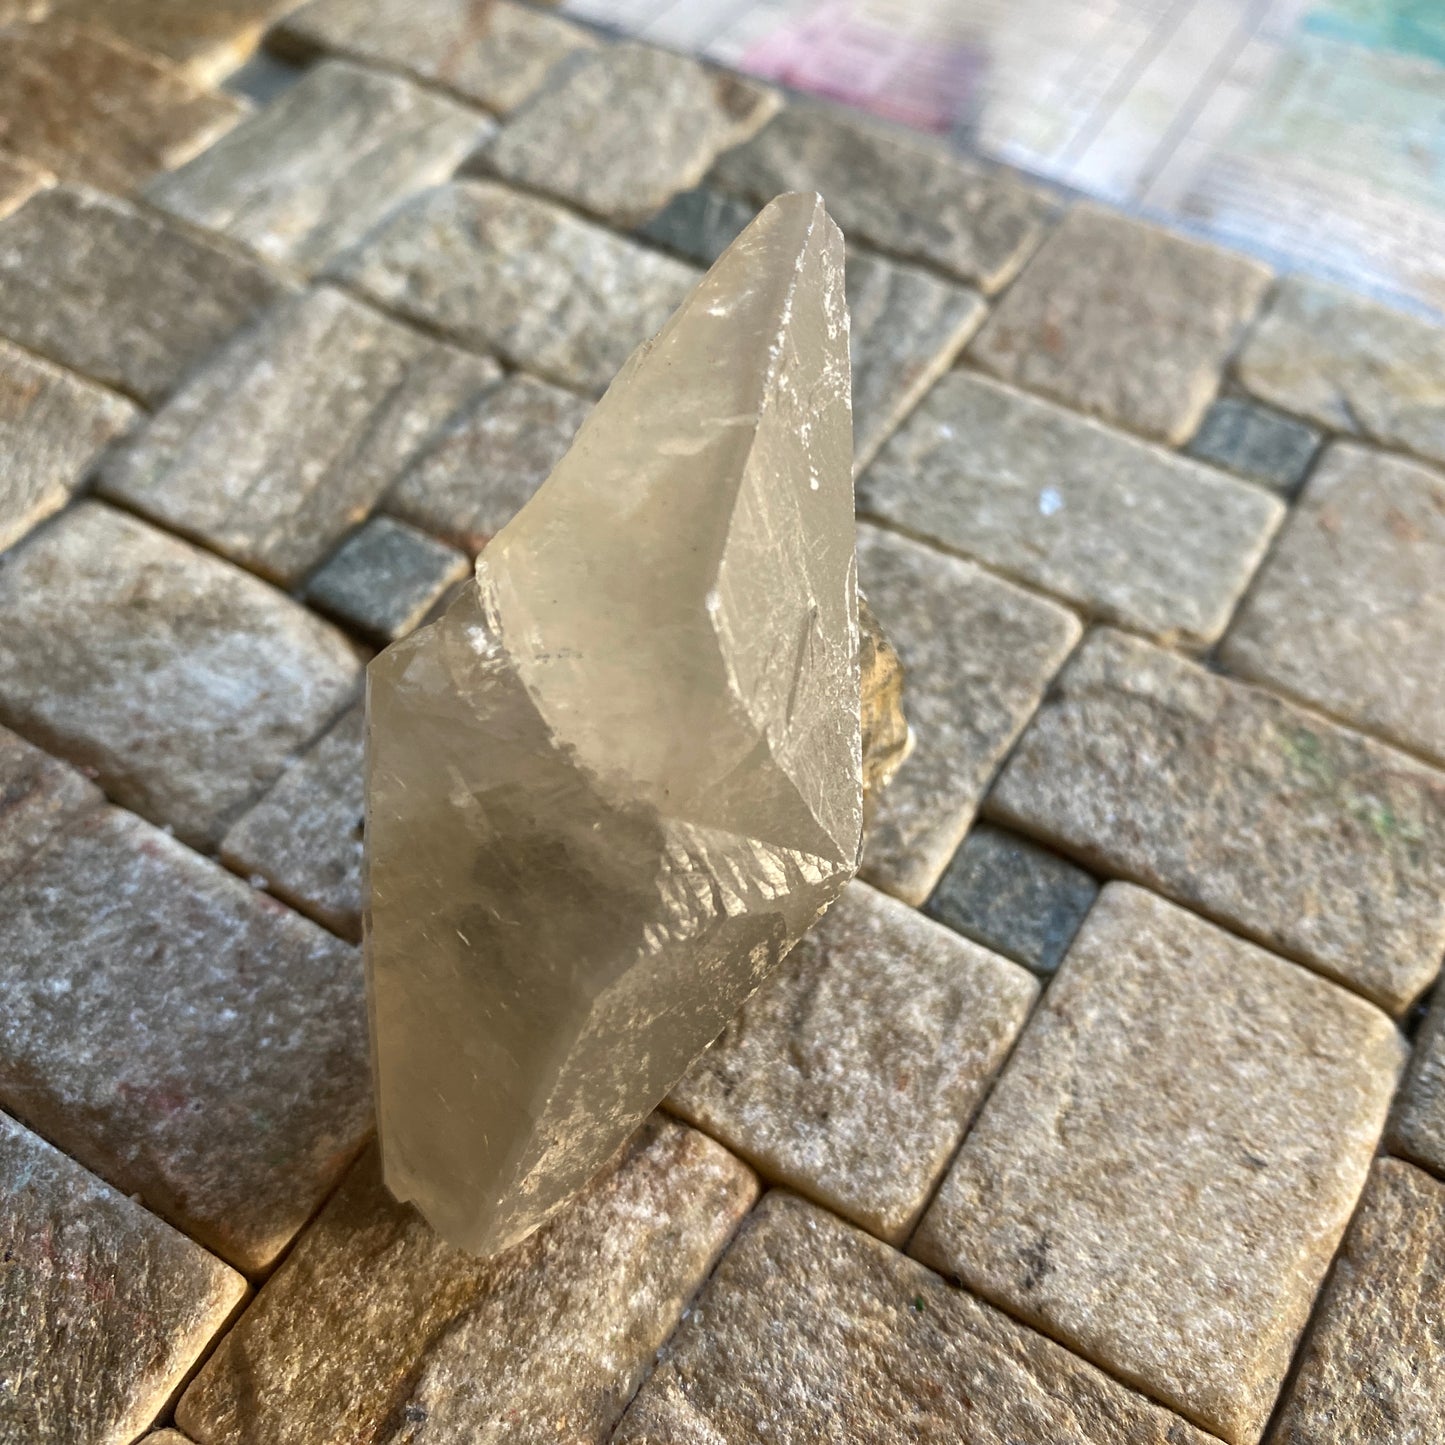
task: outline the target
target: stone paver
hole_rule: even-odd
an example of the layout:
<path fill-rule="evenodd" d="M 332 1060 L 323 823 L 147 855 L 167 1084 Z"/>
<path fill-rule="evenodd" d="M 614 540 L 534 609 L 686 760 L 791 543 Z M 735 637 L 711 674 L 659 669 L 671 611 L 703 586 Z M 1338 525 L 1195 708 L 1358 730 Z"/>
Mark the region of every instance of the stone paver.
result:
<path fill-rule="evenodd" d="M 384 509 L 475 554 L 520 509 L 564 455 L 593 404 L 577 394 L 521 374 L 513 374 L 454 418 L 405 472 L 383 500 Z"/>
<path fill-rule="evenodd" d="M 927 904 L 927 912 L 938 921 L 1043 976 L 1055 972 L 1099 890 L 1099 883 L 1086 871 L 1026 838 L 986 824 L 974 826 L 944 872 Z"/>
<path fill-rule="evenodd" d="M 1227 360 L 1267 290 L 1270 272 L 1256 262 L 1091 205 L 1078 205 L 1054 231 L 993 313 L 969 351 L 972 358 L 999 377 L 1150 437 L 1179 444 L 1192 434 L 1216 391 Z"/>
<path fill-rule="evenodd" d="M 972 1130 L 910 1248 L 914 1253 L 1236 1445 L 1259 1439 L 1326 1270 L 1366 1177 L 1405 1048 L 1389 1020 L 1366 1002 L 1129 884 L 1106 887 Z"/>
<path fill-rule="evenodd" d="M 60 21 L 8 28 L 0 49 L 0 113 L 5 119 L 3 148 L 62 177 L 119 193 L 129 192 L 159 172 L 187 161 L 234 125 L 247 107 L 235 97 L 203 89 L 152 56 L 103 31 Z"/>
<path fill-rule="evenodd" d="M 1303 277 L 1285 278 L 1264 317 L 1240 355 L 1237 368 L 1240 381 L 1253 395 L 1328 427 L 1410 451 L 1445 464 L 1445 329 Z"/>
<path fill-rule="evenodd" d="M 661 1345 L 757 1192 L 752 1174 L 719 1146 L 683 1126 L 661 1120 L 649 1123 L 624 1155 L 553 1221 L 516 1248 L 487 1262 L 446 1247 L 410 1208 L 396 1204 L 380 1183 L 374 1154 L 367 1155 L 183 1397 L 177 1423 L 203 1445 L 340 1445 L 362 1439 L 396 1445 L 521 1445 L 604 1440 Z"/>
<path fill-rule="evenodd" d="M 1262 490 L 974 374 L 955 371 L 938 383 L 859 480 L 859 510 L 929 537 L 1052 592 L 1100 617 L 1166 640 L 1204 646 L 1218 638 L 1284 513 L 1283 503 Z"/>
<path fill-rule="evenodd" d="M 361 872 L 364 805 L 363 780 L 364 724 L 360 707 L 352 710 L 278 780 L 274 788 L 225 835 L 220 852 L 223 861 L 245 877 L 259 879 L 281 899 L 352 941 L 360 939 L 362 898 Z"/>
<path fill-rule="evenodd" d="M 1042 194 L 1009 173 L 984 169 L 949 146 L 830 107 L 801 103 L 786 106 L 751 142 L 723 155 L 712 173 L 714 184 L 763 204 L 785 191 L 819 191 L 848 239 L 904 259 L 929 264 L 991 294 L 1012 279 L 1044 234 L 1051 203 Z"/>
<path fill-rule="evenodd" d="M 432 339 L 328 287 L 290 300 L 238 335 L 189 378 L 144 430 L 103 468 L 102 492 L 286 586 L 294 585 L 363 520 L 432 433 L 456 410 L 496 383 L 502 373 L 493 361 Z"/>
<path fill-rule="evenodd" d="M 554 205 L 489 182 L 460 182 L 434 188 L 400 207 L 363 242 L 336 261 L 333 274 L 386 306 L 559 383 L 593 391 L 604 389 L 633 349 L 659 329 L 698 279 L 694 269 L 591 224 Z"/>
<path fill-rule="evenodd" d="M 111 797 L 205 846 L 218 840 L 227 815 L 269 784 L 289 757 L 339 712 L 360 684 L 360 659 L 344 636 L 265 584 L 228 564 L 112 509 L 87 501 L 28 538 L 0 561 L 0 720 L 60 756 L 93 769 Z"/>
<path fill-rule="evenodd" d="M 669 1096 L 669 1107 L 748 1159 L 764 1174 L 814 1198 L 892 1244 L 903 1243 L 1027 1015 L 1038 988 L 1025 972 L 920 916 L 913 908 L 855 882 L 767 980 Z"/>
<path fill-rule="evenodd" d="M 989 800 L 989 816 L 1041 836 L 1106 872 L 1131 877 L 1349 985 L 1399 1015 L 1434 978 L 1445 942 L 1445 777 L 1389 748 L 1135 639 L 1103 630 L 1087 639 L 1012 755 Z"/>
<path fill-rule="evenodd" d="M 0 340 L 0 453 L 6 460 L 0 475 L 0 550 L 9 546 L 39 522 L 65 504 L 109 444 L 134 424 L 140 413 L 123 398 Z"/>
<path fill-rule="evenodd" d="M 39 191 L 0 224 L 0 334 L 57 362 L 155 405 L 197 363 L 237 328 L 283 295 L 286 286 L 265 268 L 178 227 L 159 216 L 87 188 L 65 185 Z"/>
<path fill-rule="evenodd" d="M 0 1104 L 119 1188 L 243 1270 L 264 1269 L 304 1225 L 362 1143 L 372 1121 L 361 962 L 355 951 L 130 813 L 108 807 L 87 815 L 58 835 L 0 889 L 0 924 L 7 942 L 0 968 L 7 1008 L 0 1029 Z"/>
<path fill-rule="evenodd" d="M 1397 1101 L 1387 1140 L 1390 1150 L 1445 1178 L 1445 990 L 1437 989 L 1430 1011 L 1419 1031 L 1408 1072 Z"/>
<path fill-rule="evenodd" d="M 858 536 L 860 583 L 904 666 L 904 704 L 916 741 L 912 754 L 880 798 L 866 845 L 863 877 L 910 904 L 922 905 L 966 832 L 992 774 L 1038 704 L 1050 680 L 1080 636 L 1080 623 L 1064 609 L 986 574 L 974 566 L 865 524 Z"/>
<path fill-rule="evenodd" d="M 570 55 L 591 49 L 597 42 L 588 32 L 529 6 L 494 0 L 480 7 L 475 0 L 311 0 L 285 17 L 269 39 L 271 44 L 286 53 L 307 57 L 327 51 L 406 70 L 422 79 L 443 86 L 496 112 L 514 109 L 538 88 L 553 65 Z"/>
<path fill-rule="evenodd" d="M 150 185 L 146 195 L 154 204 L 199 227 L 219 231 L 270 260 L 310 273 L 358 240 L 405 196 L 447 178 L 460 161 L 495 129 L 490 120 L 399 77 L 373 72 L 343 61 L 326 61 L 304 75 L 297 84 L 186 166 Z"/>
<path fill-rule="evenodd" d="M 1445 764 L 1445 475 L 1419 464 L 1354 444 L 1332 446 L 1317 468 L 1225 640 L 1220 656 L 1228 669 L 1312 704 Z"/>
<path fill-rule="evenodd" d="M 1206 1436 L 1032 1330 L 945 1282 L 913 1261 L 798 1198 L 774 1191 L 751 1216 L 621 1423 L 615 1445 L 737 1445 L 760 1440 L 786 1445 L 832 1445 L 905 1440 L 925 1445 L 1182 1445 L 1206 1445 Z"/>
<path fill-rule="evenodd" d="M 1231 471 L 1266 486 L 1286 497 L 1292 496 L 1301 484 L 1322 442 L 1322 433 L 1315 427 L 1239 396 L 1221 397 L 1211 405 L 1187 447 L 1188 455 Z"/>
<path fill-rule="evenodd" d="M 758 205 L 705 184 L 680 193 L 636 230 L 640 237 L 677 253 L 685 259 L 708 267 L 757 214 Z"/>
<path fill-rule="evenodd" d="M 0 1277 L 0 1310 L 4 1387 L 0 1389 L 0 1439 L 27 1445 L 127 1445 L 153 1421 L 245 1293 L 243 1278 L 9 1118 L 0 1113 L 0 1237 L 5 1243 Z"/>
<path fill-rule="evenodd" d="M 1445 1233 L 1445 1185 L 1404 1164 L 1383 1159 L 1376 1166 L 1325 1293 L 1294 1382 L 1271 1439 L 1271 1445 L 1426 1445 L 1445 1438 Z"/>
<path fill-rule="evenodd" d="M 466 577 L 471 569 L 467 555 L 403 523 L 384 517 L 374 517 L 344 542 L 307 582 L 305 593 L 308 603 L 380 646 L 415 629 L 451 586 Z"/>
<path fill-rule="evenodd" d="M 510 118 L 474 164 L 508 182 L 553 195 L 624 228 L 645 221 L 679 192 L 697 185 L 719 153 L 747 140 L 776 113 L 782 98 L 775 91 L 730 73 L 709 70 L 691 58 L 640 43 L 624 42 L 584 53 L 553 72 L 545 86 Z"/>
<path fill-rule="evenodd" d="M 55 178 L 51 172 L 32 162 L 16 156 L 0 152 L 0 218 L 12 211 L 36 191 L 54 183 Z"/>
<path fill-rule="evenodd" d="M 7 729 L 0 729 L 0 885 L 12 875 L 56 832 L 104 801 L 102 792 L 77 771 L 36 748 Z"/>

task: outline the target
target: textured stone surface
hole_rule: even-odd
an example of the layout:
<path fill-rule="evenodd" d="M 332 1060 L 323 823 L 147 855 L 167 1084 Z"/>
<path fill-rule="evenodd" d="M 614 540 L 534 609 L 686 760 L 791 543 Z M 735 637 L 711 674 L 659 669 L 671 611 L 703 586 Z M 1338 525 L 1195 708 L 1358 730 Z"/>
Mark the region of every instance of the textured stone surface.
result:
<path fill-rule="evenodd" d="M 1325 1294 L 1294 1381 L 1271 1439 L 1271 1445 L 1426 1445 L 1445 1437 L 1445 1245 L 1445 1185 L 1402 1163 L 1384 1159 L 1376 1165 Z"/>
<path fill-rule="evenodd" d="M 229 129 L 245 112 L 245 105 L 234 97 L 202 89 L 153 57 L 103 31 L 47 20 L 39 24 L 9 27 L 0 48 L 0 114 L 5 115 L 4 148 L 65 178 L 124 194 L 157 173 L 186 161 Z"/>
<path fill-rule="evenodd" d="M 72 768 L 43 752 L 7 730 L 0 728 L 0 885 L 12 874 L 52 835 L 101 802 L 102 792 Z"/>
<path fill-rule="evenodd" d="M 402 68 L 500 113 L 513 109 L 536 90 L 552 66 L 565 57 L 591 48 L 597 43 L 588 32 L 528 6 L 497 0 L 479 6 L 475 0 L 311 0 L 284 18 L 269 42 L 285 52 L 308 56 L 324 50 L 343 54 L 365 61 Z"/>
<path fill-rule="evenodd" d="M 418 333 L 329 288 L 319 288 L 287 302 L 236 336 L 189 379 L 136 438 L 111 458 L 102 475 L 103 493 L 285 585 L 295 585 L 367 514 L 436 428 L 501 376 L 496 363 Z"/>
<path fill-rule="evenodd" d="M 382 505 L 388 511 L 475 554 L 506 524 L 563 457 L 592 405 L 574 393 L 522 374 L 513 374 L 461 412 L 431 442 L 388 493 Z"/>
<path fill-rule="evenodd" d="M 1351 294 L 1302 277 L 1285 278 L 1237 362 L 1239 380 L 1256 396 L 1334 430 L 1350 432 L 1445 463 L 1445 330 Z"/>
<path fill-rule="evenodd" d="M 1389 1019 L 1362 1000 L 1127 883 L 1105 888 L 986 1104 L 910 1248 L 918 1256 L 1237 1445 L 1258 1440 L 1322 1279 L 1366 1177 L 1405 1048 Z"/>
<path fill-rule="evenodd" d="M 1445 991 L 1437 990 L 1430 1011 L 1418 1034 L 1410 1066 L 1395 1107 L 1387 1142 L 1390 1149 L 1445 1178 Z"/>
<path fill-rule="evenodd" d="M 489 182 L 460 182 L 437 187 L 398 208 L 365 241 L 337 261 L 335 274 L 389 307 L 560 383 L 599 392 L 606 386 L 637 344 L 657 330 L 698 279 L 695 270 L 583 221 L 556 206 Z"/>
<path fill-rule="evenodd" d="M 135 407 L 120 397 L 0 340 L 0 453 L 6 460 L 0 472 L 0 549 L 8 547 L 35 524 L 63 506 L 111 441 L 131 427 L 139 415 Z"/>
<path fill-rule="evenodd" d="M 1398 1015 L 1434 978 L 1445 937 L 1445 778 L 1406 756 L 1247 686 L 1222 678 L 1141 641 L 1103 630 L 1088 639 L 1012 755 L 990 798 L 990 815 L 1045 837 L 1107 872 L 1132 877 L 1358 989 Z"/>
<path fill-rule="evenodd" d="M 905 905 L 855 882 L 750 999 L 669 1096 L 669 1107 L 745 1157 L 767 1177 L 782 1181 L 894 1244 L 902 1244 L 1026 1017 L 1038 987 L 1022 970 L 958 938 Z"/>
<path fill-rule="evenodd" d="M 1099 883 L 1089 874 L 1058 855 L 1014 833 L 983 823 L 972 829 L 949 864 L 927 904 L 927 912 L 942 923 L 1042 975 L 1054 973 L 1099 891 Z"/>
<path fill-rule="evenodd" d="M 715 1445 L 766 1440 L 785 1445 L 905 1440 L 936 1445 L 1203 1445 L 1208 1437 L 1042 1337 L 894 1251 L 794 1196 L 772 1192 L 749 1219 L 621 1423 L 615 1445 Z"/>
<path fill-rule="evenodd" d="M 0 1113 L 0 1237 L 4 1242 L 4 1268 L 0 1272 L 0 1327 L 3 1331 L 4 1389 L 0 1391 L 0 1438 L 27 1445 L 128 1445 L 156 1416 L 245 1293 L 244 1279 L 6 1116 Z"/>
<path fill-rule="evenodd" d="M 757 1193 L 751 1173 L 717 1145 L 677 1123 L 656 1121 L 559 1218 L 513 1251 L 487 1262 L 452 1251 L 414 1212 L 385 1193 L 374 1155 L 367 1155 L 183 1397 L 177 1423 L 203 1445 L 347 1445 L 353 1442 L 548 1445 L 560 1439 L 603 1442 L 660 1345 Z"/>
<path fill-rule="evenodd" d="M 903 259 L 927 263 L 992 293 L 1010 280 L 1042 237 L 1049 208 L 1046 198 L 1009 174 L 985 169 L 941 143 L 885 127 L 847 111 L 802 103 L 789 105 L 750 142 L 722 156 L 712 175 L 717 185 L 763 203 L 782 191 L 818 191 L 847 237 Z"/>
<path fill-rule="evenodd" d="M 301 1228 L 360 1146 L 371 1120 L 360 958 L 341 943 L 131 814 L 109 808 L 91 813 L 57 836 L 0 890 L 0 923 L 7 943 L 0 969 L 7 1004 L 0 1030 L 0 1104 L 104 1177 L 243 1270 L 265 1268 Z"/>
<path fill-rule="evenodd" d="M 1224 468 L 1262 484 L 1286 496 L 1292 496 L 1304 478 L 1322 440 L 1322 433 L 1315 427 L 1240 397 L 1223 397 L 1213 402 L 1187 448 L 1189 456 Z"/>
<path fill-rule="evenodd" d="M 385 517 L 374 517 L 347 539 L 306 584 L 306 600 L 323 612 L 382 646 L 414 629 L 451 586 L 466 577 L 471 570 L 466 554 L 404 524 Z"/>
<path fill-rule="evenodd" d="M 338 712 L 360 682 L 359 659 L 343 636 L 261 582 L 217 559 L 99 503 L 84 503 L 14 548 L 0 563 L 0 718 L 51 751 L 93 769 L 111 797 L 203 844 L 215 842 L 227 815 L 271 782 L 287 758 Z"/>
<path fill-rule="evenodd" d="M 366 945 L 386 1183 L 453 1242 L 489 1254 L 519 1241 L 589 1178 L 664 1095 L 782 955 L 841 891 L 857 867 L 862 829 L 860 682 L 842 239 L 815 196 L 789 195 L 767 207 L 657 335 L 637 350 L 535 498 L 487 545 L 472 582 L 437 623 L 388 648 L 368 668 Z"/>
<path fill-rule="evenodd" d="M 0 334 L 69 367 L 154 404 L 234 330 L 284 294 L 283 284 L 264 268 L 177 227 L 161 217 L 84 187 L 60 186 L 40 191 L 0 223 Z"/>
<path fill-rule="evenodd" d="M 1220 656 L 1228 668 L 1440 761 L 1445 763 L 1445 476 L 1429 468 L 1354 444 L 1334 445 L 1322 459 L 1224 642 Z"/>
<path fill-rule="evenodd" d="M 861 755 L 865 832 L 875 812 L 879 798 L 912 750 L 913 739 L 904 709 L 905 678 L 902 662 L 861 592 L 858 597 Z"/>
<path fill-rule="evenodd" d="M 1077 604 L 1094 614 L 1167 640 L 1199 646 L 1218 638 L 1285 511 L 1281 502 L 1263 491 L 972 373 L 954 372 L 937 384 L 860 480 L 859 509 L 935 539 Z"/>
<path fill-rule="evenodd" d="M 357 240 L 406 195 L 447 178 L 466 154 L 493 132 L 493 123 L 460 105 L 395 76 L 369 71 L 343 61 L 326 61 L 304 75 L 299 82 L 188 165 L 148 187 L 151 202 L 195 225 L 220 232 L 269 259 L 310 273 Z"/>
<path fill-rule="evenodd" d="M 853 251 L 846 262 L 853 382 L 855 471 L 862 469 L 948 366 L 985 316 L 985 305 L 976 291 L 943 281 L 916 267 Z"/>
<path fill-rule="evenodd" d="M 993 772 L 1017 737 L 1082 630 L 1076 618 L 1062 608 L 907 539 L 864 525 L 858 535 L 860 584 L 904 665 L 906 710 L 915 739 L 914 751 L 882 795 L 867 837 L 863 874 L 872 883 L 914 905 L 923 904 L 965 833 Z"/>
<path fill-rule="evenodd" d="M 581 54 L 551 75 L 547 84 L 510 119 L 476 162 L 483 169 L 523 188 L 547 192 L 621 227 L 636 225 L 657 212 L 673 195 L 697 184 L 719 153 L 748 139 L 778 110 L 778 93 L 729 72 L 711 71 L 689 57 L 635 42 L 623 42 Z"/>
<path fill-rule="evenodd" d="M 704 266 L 710 265 L 755 216 L 757 205 L 705 184 L 678 194 L 663 208 L 638 228 L 638 236 L 676 252 L 688 260 Z"/>
<path fill-rule="evenodd" d="M 54 177 L 51 172 L 32 162 L 0 151 L 0 217 L 13 210 L 37 190 L 54 183 Z"/>
<path fill-rule="evenodd" d="M 1150 437 L 1179 444 L 1191 435 L 1214 395 L 1229 355 L 1266 292 L 1270 273 L 1259 263 L 1091 205 L 1078 205 L 1054 231 L 990 317 L 969 352 L 978 363 L 1004 379 Z"/>

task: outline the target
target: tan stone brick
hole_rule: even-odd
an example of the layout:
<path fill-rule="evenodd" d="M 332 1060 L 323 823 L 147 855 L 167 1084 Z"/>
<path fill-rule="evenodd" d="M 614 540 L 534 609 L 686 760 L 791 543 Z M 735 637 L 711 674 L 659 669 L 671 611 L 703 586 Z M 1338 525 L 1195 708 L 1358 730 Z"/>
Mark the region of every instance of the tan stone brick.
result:
<path fill-rule="evenodd" d="M 56 179 L 51 172 L 30 161 L 14 155 L 0 153 L 0 218 L 12 211 L 36 191 L 53 184 Z"/>
<path fill-rule="evenodd" d="M 78 772 L 41 751 L 6 729 L 0 729 L 0 885 L 11 876 L 56 832 L 103 801 L 102 792 Z"/>

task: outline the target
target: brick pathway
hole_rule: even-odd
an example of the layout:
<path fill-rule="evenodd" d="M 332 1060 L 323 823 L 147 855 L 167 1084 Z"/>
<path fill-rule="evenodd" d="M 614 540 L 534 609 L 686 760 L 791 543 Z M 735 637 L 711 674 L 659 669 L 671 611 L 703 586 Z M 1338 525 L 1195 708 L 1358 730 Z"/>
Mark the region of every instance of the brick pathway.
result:
<path fill-rule="evenodd" d="M 137 0 L 0 0 L 0 88 L 9 124 L 0 163 L 0 1443 L 162 1445 L 439 1445 L 443 1442 L 957 1441 L 1049 1445 L 1392 1445 L 1445 1439 L 1445 1000 L 1424 1015 L 1445 940 L 1445 332 L 1038 187 L 912 138 L 503 1 L 415 3 Z M 555 1224 L 491 1263 L 454 1254 L 382 1189 L 373 1152 L 360 961 L 361 675 L 371 650 L 419 625 L 558 458 L 592 399 L 762 201 L 785 187 L 818 187 L 849 235 L 863 583 L 906 663 L 917 747 L 875 820 L 861 880 L 743 1011 L 624 1154 Z M 269 24 L 271 54 L 215 88 Z"/>

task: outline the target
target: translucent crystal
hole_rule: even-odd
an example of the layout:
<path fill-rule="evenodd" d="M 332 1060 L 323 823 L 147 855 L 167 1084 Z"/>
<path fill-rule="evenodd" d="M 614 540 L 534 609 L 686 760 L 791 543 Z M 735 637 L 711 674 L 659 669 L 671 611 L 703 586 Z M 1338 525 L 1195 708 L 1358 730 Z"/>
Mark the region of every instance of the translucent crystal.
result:
<path fill-rule="evenodd" d="M 380 1130 L 387 1183 L 455 1244 L 487 1254 L 523 1238 L 601 1166 L 855 872 L 862 819 L 859 647 L 854 546 L 848 339 L 841 236 L 814 195 L 775 200 L 725 253 L 661 331 L 630 358 L 550 478 L 478 559 L 476 578 L 441 620 L 386 650 L 369 667 L 367 953 Z"/>

